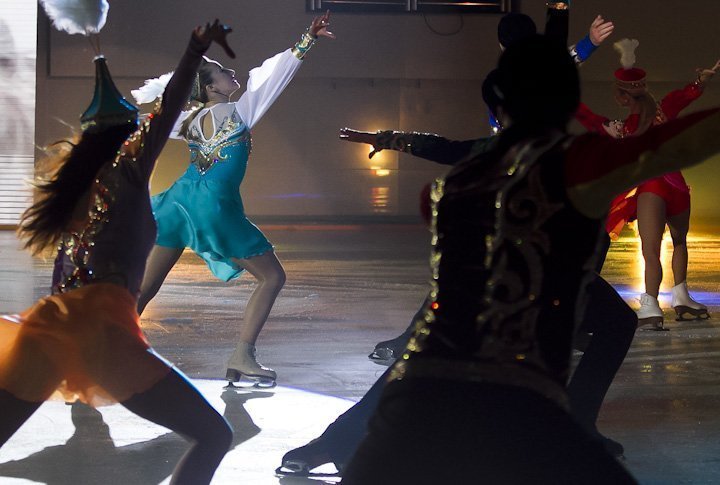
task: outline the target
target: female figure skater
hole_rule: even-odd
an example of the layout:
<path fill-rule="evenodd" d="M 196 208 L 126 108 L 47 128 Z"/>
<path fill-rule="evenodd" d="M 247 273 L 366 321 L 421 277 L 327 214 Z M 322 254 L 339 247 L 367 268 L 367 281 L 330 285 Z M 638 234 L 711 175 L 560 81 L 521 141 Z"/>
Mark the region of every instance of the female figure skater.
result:
<path fill-rule="evenodd" d="M 455 165 L 433 188 L 431 278 L 427 305 L 404 352 L 391 369 L 367 434 L 344 472 L 342 484 L 395 483 L 427 484 L 484 482 L 491 483 L 636 483 L 629 473 L 570 416 L 565 388 L 570 368 L 571 347 L 577 318 L 583 313 L 587 285 L 593 278 L 604 219 L 613 196 L 645 180 L 704 161 L 720 152 L 720 109 L 697 113 L 653 129 L 641 136 L 617 140 L 591 133 L 571 138 L 565 128 L 579 105 L 579 82 L 576 68 L 562 44 L 537 35 L 508 48 L 501 57 L 493 85 L 499 99 L 498 114 L 504 128 L 490 150 Z"/>
<path fill-rule="evenodd" d="M 138 415 L 186 436 L 193 444 L 174 470 L 172 483 L 208 484 L 231 442 L 231 428 L 181 373 L 153 352 L 141 332 L 135 307 L 146 260 L 155 238 L 155 226 L 150 206 L 148 183 L 156 159 L 186 101 L 203 54 L 214 40 L 233 56 L 224 38 L 230 29 L 217 22 L 195 30 L 188 47 L 164 93 L 162 102 L 138 129 L 136 108 L 124 100 L 113 84 L 103 57 L 96 58 L 96 84 L 94 100 L 82 118 L 83 132 L 76 144 L 66 142 L 71 148 L 53 161 L 60 165 L 48 180 L 39 182 L 35 204 L 24 213 L 19 233 L 33 254 L 60 245 L 54 295 L 42 299 L 19 316 L 0 318 L 0 445 L 4 444 L 55 390 L 61 390 L 69 400 L 74 395 L 91 405 L 118 402 Z"/>
<path fill-rule="evenodd" d="M 638 311 L 638 325 L 654 325 L 656 329 L 663 329 L 663 313 L 657 301 L 663 274 L 660 253 L 665 225 L 669 227 L 673 245 L 672 267 L 675 285 L 672 289 L 672 305 L 679 320 L 709 318 L 706 306 L 694 300 L 689 294 L 687 287 L 688 252 L 686 239 L 689 228 L 690 212 L 690 192 L 681 172 L 672 172 L 645 182 L 628 192 L 620 195 L 612 203 L 606 227 L 611 237 L 616 238 L 626 223 L 637 219 L 643 257 L 645 264 L 645 291 L 640 298 L 641 307 Z M 619 105 L 628 109 L 631 114 L 624 120 L 612 121 L 607 118 L 594 114 L 586 105 L 581 105 L 576 117 L 588 130 L 618 138 L 642 134 L 650 127 L 676 118 L 682 110 L 703 93 L 705 85 L 720 67 L 720 60 L 711 69 L 699 69 L 695 80 L 683 88 L 670 92 L 658 104 L 647 90 L 645 71 L 632 66 L 635 58 L 633 53 L 630 57 L 632 62 L 624 62 L 623 67 L 615 71 L 615 99 Z M 628 59 L 628 54 L 637 46 L 637 42 L 626 39 L 615 44 L 617 49 Z"/>
<path fill-rule="evenodd" d="M 251 71 L 246 91 L 236 103 L 228 100 L 239 87 L 234 71 L 206 58 L 202 61 L 191 99 L 200 103 L 200 108 L 183 112 L 177 122 L 171 136 L 184 139 L 190 148 L 190 164 L 185 174 L 166 191 L 152 198 L 152 205 L 158 228 L 158 237 L 149 257 L 138 303 L 139 314 L 154 296 L 186 247 L 190 248 L 207 263 L 214 275 L 225 281 L 238 278 L 245 269 L 257 279 L 257 285 L 248 302 L 239 341 L 227 365 L 226 379 L 236 383 L 242 376 L 264 386 L 274 385 L 276 372 L 257 363 L 255 355 L 255 342 L 285 281 L 285 273 L 270 243 L 260 230 L 247 219 L 238 189 L 245 174 L 251 147 L 250 131 L 290 82 L 301 65 L 305 54 L 319 37 L 336 38 L 329 30 L 329 13 L 316 18 L 294 47 L 276 55 Z"/>

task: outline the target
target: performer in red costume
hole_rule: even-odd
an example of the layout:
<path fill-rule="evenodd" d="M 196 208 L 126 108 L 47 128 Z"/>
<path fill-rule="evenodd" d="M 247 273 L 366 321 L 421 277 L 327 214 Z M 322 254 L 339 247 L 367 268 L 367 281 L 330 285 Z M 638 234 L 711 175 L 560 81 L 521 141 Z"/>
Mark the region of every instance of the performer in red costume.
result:
<path fill-rule="evenodd" d="M 639 325 L 653 324 L 658 329 L 663 329 L 663 313 L 657 300 L 662 276 L 660 252 L 665 225 L 669 227 L 673 243 L 672 267 L 675 285 L 672 289 L 672 305 L 676 312 L 679 320 L 709 318 L 706 306 L 696 301 L 688 294 L 687 277 L 688 254 L 686 240 L 689 227 L 690 209 L 690 191 L 680 171 L 649 180 L 613 199 L 606 228 L 612 238 L 617 238 L 624 225 L 636 219 L 642 244 L 642 252 L 645 263 L 645 291 L 640 298 L 641 307 L 638 311 Z M 652 126 L 662 124 L 677 117 L 681 111 L 702 95 L 706 83 L 720 67 L 720 60 L 711 69 L 699 69 L 695 80 L 683 88 L 669 92 L 658 104 L 646 87 L 646 72 L 642 69 L 634 67 L 634 50 L 639 43 L 635 40 L 625 39 L 615 44 L 616 49 L 621 52 L 621 68 L 615 72 L 615 98 L 618 104 L 631 110 L 626 120 L 612 120 L 594 113 L 582 103 L 575 118 L 589 130 L 606 134 L 615 138 L 622 138 L 641 134 Z"/>

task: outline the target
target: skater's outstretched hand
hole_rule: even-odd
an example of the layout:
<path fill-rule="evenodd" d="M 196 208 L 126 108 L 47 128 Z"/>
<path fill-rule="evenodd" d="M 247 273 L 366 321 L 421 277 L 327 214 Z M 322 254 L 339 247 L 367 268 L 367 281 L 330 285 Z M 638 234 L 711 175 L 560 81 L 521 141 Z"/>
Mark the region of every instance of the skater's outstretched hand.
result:
<path fill-rule="evenodd" d="M 309 28 L 309 32 L 312 36 L 316 38 L 320 37 L 324 37 L 332 39 L 336 38 L 335 34 L 329 31 L 328 28 L 330 24 L 329 17 L 330 19 L 330 11 L 328 10 L 324 15 L 314 18 Z"/>
<path fill-rule="evenodd" d="M 698 80 L 700 83 L 704 83 L 710 80 L 717 72 L 720 67 L 720 60 L 718 60 L 715 65 L 711 68 L 707 69 L 697 69 L 696 71 L 698 74 Z"/>
<path fill-rule="evenodd" d="M 193 32 L 197 39 L 206 45 L 208 45 L 212 42 L 214 42 L 221 46 L 229 57 L 234 59 L 236 57 L 234 51 L 229 46 L 226 39 L 227 34 L 232 33 L 232 28 L 223 24 L 220 24 L 218 19 L 216 19 L 212 24 L 208 23 L 204 26 L 199 26 L 195 28 Z"/>
<path fill-rule="evenodd" d="M 377 137 L 377 133 L 358 131 L 345 127 L 340 130 L 339 139 L 351 142 L 368 144 L 373 146 L 374 150 L 369 154 L 369 158 L 371 158 L 380 150 L 376 147 Z"/>
<path fill-rule="evenodd" d="M 590 40 L 595 46 L 599 46 L 605 39 L 611 35 L 614 29 L 614 25 L 611 21 L 607 21 L 599 14 L 594 20 L 591 25 L 589 30 L 589 34 Z"/>

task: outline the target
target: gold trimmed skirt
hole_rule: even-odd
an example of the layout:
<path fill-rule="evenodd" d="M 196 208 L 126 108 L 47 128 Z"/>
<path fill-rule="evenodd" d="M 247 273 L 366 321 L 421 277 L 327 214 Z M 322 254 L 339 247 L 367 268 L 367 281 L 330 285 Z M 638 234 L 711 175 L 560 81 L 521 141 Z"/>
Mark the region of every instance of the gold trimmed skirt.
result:
<path fill-rule="evenodd" d="M 61 294 L 40 299 L 37 303 L 19 315 L 0 317 L 0 388 L 23 400 L 37 402 L 46 400 L 58 390 L 66 401 L 80 400 L 94 406 L 123 402 L 133 395 L 148 390 L 170 372 L 171 365 L 153 351 L 140 329 L 135 298 L 123 287 L 107 283 L 95 283 Z"/>

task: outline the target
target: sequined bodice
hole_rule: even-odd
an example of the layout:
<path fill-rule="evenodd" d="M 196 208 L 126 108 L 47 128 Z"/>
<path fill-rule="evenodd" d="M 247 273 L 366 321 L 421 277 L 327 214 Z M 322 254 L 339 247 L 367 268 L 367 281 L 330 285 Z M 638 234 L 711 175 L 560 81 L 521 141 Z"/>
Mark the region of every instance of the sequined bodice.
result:
<path fill-rule="evenodd" d="M 223 118 L 214 134 L 209 139 L 205 138 L 198 123 L 193 123 L 190 127 L 188 132 L 187 141 L 190 152 L 190 166 L 183 177 L 196 180 L 203 179 L 211 179 L 218 183 L 226 184 L 236 189 L 244 177 L 251 148 L 251 135 L 245 124 L 240 118 L 236 111 L 232 111 L 229 115 Z"/>
<path fill-rule="evenodd" d="M 115 160 L 107 163 L 101 168 L 91 189 L 88 216 L 83 223 L 63 234 L 59 243 L 53 286 L 53 292 L 65 292 L 95 282 L 109 282 L 125 287 L 133 294 L 138 293 L 145 266 L 145 261 L 154 243 L 156 227 L 150 206 L 147 180 L 139 173 L 138 160 L 144 153 L 132 154 L 121 152 Z M 132 145 L 144 135 L 148 128 L 147 122 L 128 141 Z"/>
<path fill-rule="evenodd" d="M 513 369 L 525 369 L 563 385 L 568 374 L 571 341 L 578 309 L 576 304 L 592 269 L 601 228 L 600 221 L 583 217 L 568 202 L 563 182 L 562 139 L 538 139 L 506 154 L 493 151 L 456 166 L 444 180 L 437 181 L 433 190 L 433 250 L 431 256 L 432 278 L 428 304 L 405 353 L 393 372 L 393 378 L 399 378 L 430 361 L 435 369 L 439 360 L 450 364 L 444 373 L 475 374 L 497 382 L 513 384 Z"/>

